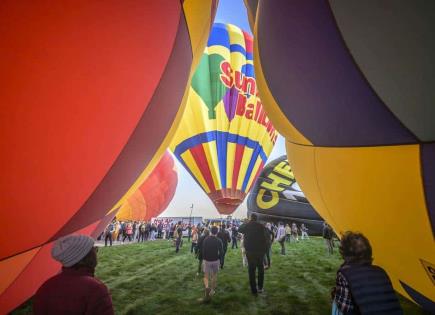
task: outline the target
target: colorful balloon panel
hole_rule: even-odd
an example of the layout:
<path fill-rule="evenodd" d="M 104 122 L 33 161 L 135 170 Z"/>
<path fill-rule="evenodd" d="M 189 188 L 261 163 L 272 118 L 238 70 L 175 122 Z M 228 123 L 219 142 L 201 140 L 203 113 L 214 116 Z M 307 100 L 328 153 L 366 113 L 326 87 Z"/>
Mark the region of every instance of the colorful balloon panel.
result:
<path fill-rule="evenodd" d="M 255 27 L 255 53 L 259 89 L 267 111 L 278 130 L 286 137 L 288 157 L 300 185 L 314 207 L 337 231 L 358 230 L 367 235 L 373 245 L 375 262 L 386 268 L 397 290 L 429 311 L 435 312 L 435 181 L 435 124 L 434 87 L 435 79 L 435 40 L 432 33 L 435 28 L 435 4 L 431 2 L 369 2 L 359 3 L 355 1 L 333 2 L 291 1 L 258 1 Z"/>
<path fill-rule="evenodd" d="M 117 1 L 56 3 L 47 1 L 29 2 L 3 1 L 0 16 L 2 23 L 2 46 L 0 62 L 2 73 L 0 92 L 1 111 L 0 120 L 1 145 L 9 152 L 0 156 L 2 175 L 0 181 L 2 207 L 0 211 L 2 223 L 7 221 L 0 236 L 0 262 L 18 257 L 33 249 L 43 247 L 61 236 L 78 231 L 100 220 L 114 210 L 136 190 L 159 160 L 166 149 L 178 124 L 187 97 L 186 86 L 190 85 L 191 69 L 202 54 L 212 22 L 217 2 L 198 0 L 162 0 L 164 1 L 131 2 L 128 6 Z M 7 300 L 16 305 L 24 300 L 7 294 L 9 285 L 2 277 L 0 288 L 7 288 L 0 292 L 0 313 L 7 312 L 1 301 Z M 16 226 L 25 231 L 39 230 L 31 236 L 19 235 L 11 241 L 9 235 L 16 235 Z"/>
<path fill-rule="evenodd" d="M 121 207 L 119 211 L 116 215 L 117 219 L 122 221 L 129 220 L 149 220 L 153 217 L 156 217 L 167 208 L 175 193 L 178 180 L 177 172 L 175 166 L 174 161 L 170 153 L 166 152 L 165 154 L 145 181 L 135 193 L 127 199 L 127 200 Z"/>
<path fill-rule="evenodd" d="M 284 155 L 266 164 L 256 181 L 247 201 L 248 214 L 252 213 L 256 213 L 261 220 L 268 221 L 285 221 L 289 223 L 305 224 L 311 234 L 322 234 L 323 220 L 314 209 L 299 187 L 286 155 Z"/>
<path fill-rule="evenodd" d="M 252 36 L 232 24 L 214 24 L 205 51 L 193 76 L 186 107 L 181 123 L 171 145 L 174 154 L 212 200 L 221 214 L 231 214 L 243 200 L 263 167 L 276 141 L 277 133 L 266 115 L 258 95 L 254 71 Z"/>

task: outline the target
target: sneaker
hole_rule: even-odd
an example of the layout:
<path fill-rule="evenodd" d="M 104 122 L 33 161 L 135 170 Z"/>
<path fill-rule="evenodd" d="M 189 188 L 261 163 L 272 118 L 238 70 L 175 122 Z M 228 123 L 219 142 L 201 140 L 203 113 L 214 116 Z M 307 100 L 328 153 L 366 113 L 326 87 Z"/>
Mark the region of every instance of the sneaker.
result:
<path fill-rule="evenodd" d="M 214 295 L 216 293 L 215 290 L 211 289 L 210 293 L 210 297 Z"/>
<path fill-rule="evenodd" d="M 262 293 L 264 293 L 264 289 L 262 288 L 260 289 L 258 289 L 257 292 L 261 294 Z"/>

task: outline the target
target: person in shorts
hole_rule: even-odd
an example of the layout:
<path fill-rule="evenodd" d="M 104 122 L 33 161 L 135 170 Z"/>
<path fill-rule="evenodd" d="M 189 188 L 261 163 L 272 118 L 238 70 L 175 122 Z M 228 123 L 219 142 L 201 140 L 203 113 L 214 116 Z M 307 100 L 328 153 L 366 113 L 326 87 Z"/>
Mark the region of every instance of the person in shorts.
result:
<path fill-rule="evenodd" d="M 203 268 L 204 275 L 205 297 L 205 301 L 208 301 L 215 292 L 217 284 L 217 274 L 219 270 L 220 266 L 220 262 L 224 252 L 223 247 L 222 241 L 217 237 L 218 229 L 215 225 L 211 229 L 211 235 L 205 238 L 202 244 L 202 248 Z"/>

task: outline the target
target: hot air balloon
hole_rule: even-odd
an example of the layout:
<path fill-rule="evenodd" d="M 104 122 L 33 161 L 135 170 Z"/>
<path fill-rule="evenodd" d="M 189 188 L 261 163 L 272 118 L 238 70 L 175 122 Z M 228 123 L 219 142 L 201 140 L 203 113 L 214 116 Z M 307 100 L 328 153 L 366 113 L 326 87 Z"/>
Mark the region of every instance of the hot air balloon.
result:
<path fill-rule="evenodd" d="M 252 36 L 232 24 L 214 24 L 208 42 L 207 47 L 193 76 L 185 111 L 178 130 L 171 144 L 171 148 L 177 158 L 209 196 L 221 214 L 231 214 L 243 200 L 263 167 L 278 135 L 267 117 L 257 93 L 252 56 Z"/>
<path fill-rule="evenodd" d="M 248 214 L 255 213 L 262 221 L 283 221 L 301 224 L 303 223 L 309 230 L 311 234 L 322 234 L 323 219 L 319 216 L 301 190 L 296 180 L 292 170 L 288 162 L 286 154 L 280 157 L 270 162 L 266 165 L 256 181 L 253 188 L 248 197 L 247 206 L 248 210 Z"/>
<path fill-rule="evenodd" d="M 51 259 L 49 253 L 52 242 L 61 236 L 77 232 L 98 234 L 119 207 L 141 184 L 165 151 L 176 128 L 185 102 L 186 86 L 190 85 L 191 72 L 203 52 L 216 7 L 216 0 L 177 0 L 122 2 L 117 1 L 91 2 L 54 2 L 41 0 L 32 2 L 3 1 L 0 13 L 2 31 L 0 105 L 1 144 L 6 153 L 0 156 L 1 177 L 0 184 L 2 233 L 0 239 L 0 313 L 6 313 L 32 295 L 41 283 L 60 269 Z"/>
<path fill-rule="evenodd" d="M 392 279 L 395 289 L 431 312 L 435 312 L 435 117 L 435 36 L 435 3 L 431 1 L 391 1 L 387 2 L 329 1 L 281 1 L 258 1 L 255 26 L 255 55 L 258 85 L 262 99 L 273 123 L 286 138 L 289 161 L 302 189 L 316 210 L 329 222 L 338 233 L 348 230 L 362 231 L 372 243 L 376 263 L 384 267 Z M 248 1 L 248 8 L 255 8 L 255 1 Z"/>
<path fill-rule="evenodd" d="M 177 184 L 177 170 L 176 172 L 174 161 L 168 150 L 145 181 L 133 195 L 129 197 L 125 203 L 121 207 L 119 211 L 116 215 L 117 219 L 124 221 L 127 220 L 148 220 L 153 217 L 157 217 L 161 212 L 165 210 L 174 196 Z"/>

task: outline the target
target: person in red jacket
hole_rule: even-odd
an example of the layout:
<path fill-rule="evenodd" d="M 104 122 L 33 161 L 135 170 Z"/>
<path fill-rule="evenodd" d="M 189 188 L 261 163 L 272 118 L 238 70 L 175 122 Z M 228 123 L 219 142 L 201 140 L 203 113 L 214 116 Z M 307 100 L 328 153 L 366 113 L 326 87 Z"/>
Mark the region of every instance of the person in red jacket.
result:
<path fill-rule="evenodd" d="M 34 297 L 33 302 L 33 312 L 36 315 L 67 314 L 81 314 L 110 315 L 114 314 L 111 297 L 106 285 L 94 277 L 94 273 L 97 262 L 97 249 L 94 245 L 94 240 L 88 236 L 82 235 L 71 235 L 58 239 L 55 243 L 51 252 L 53 258 L 62 264 L 62 272 L 49 279 L 39 288 Z"/>

